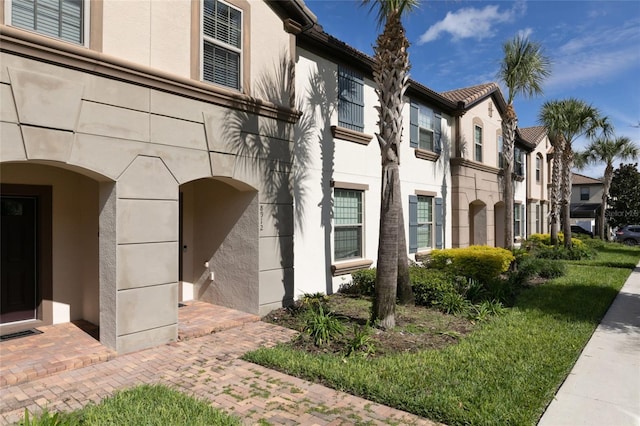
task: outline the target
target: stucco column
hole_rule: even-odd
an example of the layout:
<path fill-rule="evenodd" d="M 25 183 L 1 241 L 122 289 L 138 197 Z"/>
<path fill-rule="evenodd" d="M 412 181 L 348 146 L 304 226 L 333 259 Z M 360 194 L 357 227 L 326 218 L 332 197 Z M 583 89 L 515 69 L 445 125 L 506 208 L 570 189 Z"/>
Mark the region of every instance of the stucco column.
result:
<path fill-rule="evenodd" d="M 104 345 L 115 350 L 117 346 L 116 341 L 116 314 L 117 310 L 116 269 L 117 265 L 116 252 L 116 184 L 112 182 L 100 183 L 99 190 L 99 264 L 100 332 L 100 342 Z"/>
<path fill-rule="evenodd" d="M 125 353 L 177 340 L 178 280 L 179 195 L 177 182 L 162 160 L 156 157 L 138 156 L 117 181 L 116 214 L 116 315 L 116 348 L 119 353 Z"/>

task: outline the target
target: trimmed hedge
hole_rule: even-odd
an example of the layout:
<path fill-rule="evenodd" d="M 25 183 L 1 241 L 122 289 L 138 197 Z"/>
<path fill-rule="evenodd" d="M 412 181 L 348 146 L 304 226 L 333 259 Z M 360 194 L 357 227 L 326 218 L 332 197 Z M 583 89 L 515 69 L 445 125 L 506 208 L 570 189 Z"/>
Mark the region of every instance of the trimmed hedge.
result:
<path fill-rule="evenodd" d="M 550 234 L 532 234 L 527 238 L 527 242 L 535 244 L 542 244 L 547 246 L 551 246 L 551 238 Z M 580 249 L 586 248 L 584 241 L 578 238 L 572 238 L 572 242 L 573 248 Z M 558 240 L 559 244 L 564 244 L 564 234 L 559 232 L 558 236 Z"/>
<path fill-rule="evenodd" d="M 471 246 L 467 248 L 457 248 L 438 250 L 432 252 L 430 265 L 435 268 L 455 271 L 456 274 L 477 280 L 485 283 L 498 277 L 503 273 L 506 272 L 514 259 L 512 252 L 503 248 L 484 246 Z"/>

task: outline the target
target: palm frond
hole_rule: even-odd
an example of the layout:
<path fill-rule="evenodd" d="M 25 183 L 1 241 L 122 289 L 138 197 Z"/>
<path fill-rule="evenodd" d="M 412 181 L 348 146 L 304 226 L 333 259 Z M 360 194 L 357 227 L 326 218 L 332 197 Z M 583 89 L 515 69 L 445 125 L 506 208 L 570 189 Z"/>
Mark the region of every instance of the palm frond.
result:
<path fill-rule="evenodd" d="M 526 99 L 543 93 L 542 84 L 545 79 L 550 75 L 551 61 L 544 53 L 542 46 L 538 43 L 529 40 L 525 37 L 519 35 L 514 38 L 504 43 L 503 48 L 504 56 L 497 76 L 506 86 L 508 90 L 508 104 L 511 104 L 517 95 L 523 95 Z"/>
<path fill-rule="evenodd" d="M 387 20 L 392 14 L 396 14 L 401 17 L 405 14 L 418 7 L 420 3 L 420 0 L 362 0 L 362 6 L 369 7 L 370 13 L 375 13 L 377 22 L 378 28 L 382 27 L 386 24 Z"/>

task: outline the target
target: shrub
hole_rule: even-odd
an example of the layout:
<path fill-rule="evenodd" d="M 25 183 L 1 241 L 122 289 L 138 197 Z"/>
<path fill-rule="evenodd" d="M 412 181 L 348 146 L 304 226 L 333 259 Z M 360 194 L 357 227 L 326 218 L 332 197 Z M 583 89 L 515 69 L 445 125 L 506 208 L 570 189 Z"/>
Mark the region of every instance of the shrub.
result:
<path fill-rule="evenodd" d="M 550 234 L 532 234 L 527 238 L 525 245 L 527 244 L 552 246 L 551 242 L 551 238 Z M 586 244 L 584 242 L 588 240 L 583 240 L 576 238 L 572 238 L 572 243 L 574 248 L 585 248 Z M 559 245 L 562 245 L 564 242 L 564 234 L 559 232 L 558 239 Z"/>
<path fill-rule="evenodd" d="M 339 291 L 343 293 L 367 296 L 373 296 L 375 292 L 376 272 L 376 268 L 371 269 L 366 269 L 354 272 L 351 274 L 352 278 L 351 282 L 341 287 Z"/>
<path fill-rule="evenodd" d="M 538 259 L 542 261 L 542 266 L 537 275 L 543 278 L 556 278 L 565 275 L 567 271 L 567 267 L 565 263 L 556 261 L 543 259 Z"/>
<path fill-rule="evenodd" d="M 581 239 L 581 240 L 589 249 L 593 250 L 602 249 L 606 245 L 605 241 L 602 240 L 596 237 L 595 238 Z"/>
<path fill-rule="evenodd" d="M 441 299 L 443 294 L 456 292 L 452 276 L 448 273 L 444 271 L 421 267 L 410 267 L 410 276 L 416 304 L 426 306 L 432 306 L 437 301 Z"/>
<path fill-rule="evenodd" d="M 514 255 L 508 250 L 499 247 L 479 246 L 471 246 L 467 248 L 461 248 L 438 250 L 433 250 L 431 265 L 436 268 L 453 270 L 457 274 L 484 282 L 494 279 L 507 270 L 514 259 Z"/>
<path fill-rule="evenodd" d="M 563 246 L 564 236 L 561 232 L 558 236 L 559 244 L 558 246 L 551 245 L 549 234 L 532 234 L 525 243 L 525 247 L 529 250 L 530 254 L 536 257 L 548 259 L 578 260 L 593 257 L 595 253 L 590 247 L 589 243 L 585 243 L 590 240 L 581 240 L 576 238 L 572 239 L 573 248 L 566 250 Z"/>
<path fill-rule="evenodd" d="M 344 334 L 344 327 L 340 320 L 334 316 L 331 312 L 325 309 L 322 305 L 318 305 L 318 309 L 309 310 L 306 315 L 305 324 L 303 331 L 310 335 L 316 346 L 320 346 Z"/>
<path fill-rule="evenodd" d="M 521 274 L 517 272 L 513 272 L 508 275 L 506 279 L 501 278 L 501 277 L 490 280 L 485 284 L 487 291 L 487 299 L 494 300 L 507 305 L 511 305 L 513 302 L 518 289 L 526 282 L 526 278 L 523 278 Z"/>

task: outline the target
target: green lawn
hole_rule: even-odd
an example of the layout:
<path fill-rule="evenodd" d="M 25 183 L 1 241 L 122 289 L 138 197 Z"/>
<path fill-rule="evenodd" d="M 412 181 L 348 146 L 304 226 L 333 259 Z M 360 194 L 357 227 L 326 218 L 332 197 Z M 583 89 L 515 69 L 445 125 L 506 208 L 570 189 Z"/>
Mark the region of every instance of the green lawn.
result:
<path fill-rule="evenodd" d="M 244 356 L 247 360 L 328 385 L 335 388 L 451 425 L 464 424 L 507 424 L 530 425 L 535 424 L 572 367 L 584 346 L 640 257 L 640 250 L 613 244 L 604 247 L 594 260 L 568 262 L 568 275 L 522 291 L 513 307 L 503 316 L 495 318 L 478 328 L 455 345 L 439 350 L 427 350 L 416 353 L 392 355 L 378 358 L 344 358 L 332 355 L 312 355 L 292 349 L 286 345 L 254 351 Z"/>
<path fill-rule="evenodd" d="M 164 386 L 158 385 L 144 385 L 119 392 L 96 405 L 91 404 L 81 409 L 71 413 L 44 413 L 34 419 L 24 419 L 19 425 L 55 425 L 74 426 L 78 425 L 95 426 L 101 425 L 136 426 L 140 425 L 153 426 L 182 425 L 204 426 L 217 425 L 223 426 L 240 425 L 240 420 L 211 407 L 208 402 L 199 400 Z"/>

